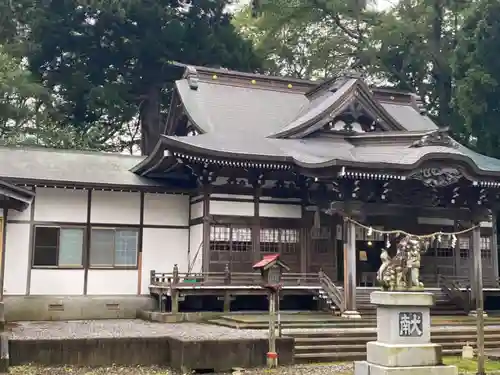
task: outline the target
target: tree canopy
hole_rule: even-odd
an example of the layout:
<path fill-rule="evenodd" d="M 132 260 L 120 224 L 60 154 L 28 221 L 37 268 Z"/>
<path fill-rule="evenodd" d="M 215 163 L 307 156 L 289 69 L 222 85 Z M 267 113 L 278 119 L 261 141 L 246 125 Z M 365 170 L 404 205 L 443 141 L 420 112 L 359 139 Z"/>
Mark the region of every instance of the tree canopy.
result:
<path fill-rule="evenodd" d="M 336 0 L 304 0 L 292 3 L 281 0 L 254 1 L 249 7 L 253 7 L 253 13 L 245 8 L 236 16 L 235 23 L 242 34 L 254 43 L 257 53 L 264 58 L 267 71 L 297 76 L 303 78 L 317 78 L 335 74 L 338 70 L 354 67 L 364 72 L 373 84 L 393 87 L 416 92 L 427 106 L 429 113 L 440 126 L 450 126 L 454 134 L 461 142 L 489 155 L 499 155 L 500 129 L 494 124 L 498 117 L 496 90 L 498 79 L 497 61 L 494 57 L 495 46 L 500 45 L 497 20 L 500 3 L 494 0 L 399 0 L 390 9 L 383 11 L 377 9 L 376 4 L 359 0 L 342 1 Z M 484 99 L 477 105 L 475 98 Z"/>
<path fill-rule="evenodd" d="M 53 94 L 53 104 L 61 126 L 70 128 L 88 139 L 90 144 L 117 150 L 125 148 L 131 149 L 137 144 L 138 136 L 142 135 L 141 149 L 145 152 L 151 152 L 162 129 L 163 117 L 168 108 L 173 80 L 179 78 L 177 69 L 172 68 L 170 62 L 174 60 L 194 64 L 225 67 L 252 72 L 260 67 L 260 63 L 254 54 L 251 43 L 241 38 L 231 23 L 231 17 L 225 9 L 229 2 L 225 0 L 198 0 L 188 7 L 182 2 L 170 0 L 124 0 L 85 2 L 77 0 L 48 0 L 41 2 L 19 1 L 11 11 L 19 29 L 24 31 L 23 37 L 16 34 L 17 41 L 23 44 L 22 52 L 29 65 L 29 69 L 38 81 Z M 13 40 L 12 32 L 4 36 L 9 42 Z"/>

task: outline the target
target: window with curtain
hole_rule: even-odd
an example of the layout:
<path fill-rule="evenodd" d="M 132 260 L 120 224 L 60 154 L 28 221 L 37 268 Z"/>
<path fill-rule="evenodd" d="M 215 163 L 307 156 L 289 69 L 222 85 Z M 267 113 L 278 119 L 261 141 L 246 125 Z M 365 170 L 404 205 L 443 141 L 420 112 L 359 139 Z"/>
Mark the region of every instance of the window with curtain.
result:
<path fill-rule="evenodd" d="M 74 267 L 78 268 L 83 266 L 83 249 L 85 229 L 76 227 L 52 227 L 36 226 L 34 232 L 33 263 L 33 267 L 56 267 L 69 268 Z"/>
<path fill-rule="evenodd" d="M 132 229 L 98 228 L 93 228 L 91 232 L 90 255 L 90 267 L 137 267 L 138 240 L 138 230 Z"/>

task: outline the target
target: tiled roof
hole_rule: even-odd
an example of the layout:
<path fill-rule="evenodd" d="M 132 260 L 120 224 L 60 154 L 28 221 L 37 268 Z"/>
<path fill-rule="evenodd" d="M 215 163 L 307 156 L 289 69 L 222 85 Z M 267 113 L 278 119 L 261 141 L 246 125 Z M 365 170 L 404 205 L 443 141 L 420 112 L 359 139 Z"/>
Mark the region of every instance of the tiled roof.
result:
<path fill-rule="evenodd" d="M 96 152 L 83 152 L 68 150 L 57 150 L 45 148 L 28 148 L 0 147 L 0 178 L 9 181 L 40 181 L 108 186 L 162 186 L 162 184 L 146 178 L 139 177 L 129 170 L 145 158 L 141 156 L 134 156 Z"/>

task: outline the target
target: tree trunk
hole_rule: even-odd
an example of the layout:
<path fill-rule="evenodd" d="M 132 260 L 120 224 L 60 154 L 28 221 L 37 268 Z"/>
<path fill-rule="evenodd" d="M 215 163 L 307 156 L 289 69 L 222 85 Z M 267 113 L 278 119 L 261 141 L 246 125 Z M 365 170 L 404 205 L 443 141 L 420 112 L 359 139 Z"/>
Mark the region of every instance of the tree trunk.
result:
<path fill-rule="evenodd" d="M 141 132 L 141 155 L 150 155 L 160 139 L 161 119 L 160 111 L 161 107 L 161 91 L 160 87 L 152 85 L 147 92 L 146 97 L 141 106 L 139 116 L 140 116 Z"/>

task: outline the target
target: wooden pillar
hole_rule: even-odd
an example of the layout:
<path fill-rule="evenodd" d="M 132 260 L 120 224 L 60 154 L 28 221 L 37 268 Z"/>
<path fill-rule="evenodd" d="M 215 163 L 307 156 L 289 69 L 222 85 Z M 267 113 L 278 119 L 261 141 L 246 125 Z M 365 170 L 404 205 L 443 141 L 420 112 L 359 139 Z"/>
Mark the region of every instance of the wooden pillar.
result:
<path fill-rule="evenodd" d="M 179 312 L 179 291 L 177 288 L 177 284 L 178 286 L 180 280 L 179 276 L 179 272 L 177 264 L 175 264 L 173 270 L 173 276 L 170 289 L 171 299 L 171 313 L 175 314 Z"/>
<path fill-rule="evenodd" d="M 0 303 L 4 304 L 3 303 L 4 295 L 5 266 L 6 241 L 7 229 L 8 209 L 4 207 L 3 212 L 3 216 L 0 220 Z M 4 319 L 3 306 L 1 306 L 0 317 L 0 324 L 3 324 Z"/>
<path fill-rule="evenodd" d="M 458 237 L 453 250 L 454 252 L 454 273 L 453 273 L 455 276 L 460 275 L 460 263 L 461 259 L 460 250 L 460 240 Z M 457 221 L 454 221 L 453 232 L 457 232 L 459 228 L 458 227 Z"/>
<path fill-rule="evenodd" d="M 474 231 L 469 232 L 469 247 L 468 252 L 469 256 L 468 260 L 469 264 L 469 269 L 470 291 L 470 300 L 472 304 L 472 309 L 475 305 L 477 296 L 476 286 L 477 288 L 477 283 L 475 282 L 476 278 L 475 265 L 474 261 L 475 259 L 474 233 Z M 480 246 L 480 234 L 479 235 L 479 248 Z M 472 222 L 472 225 L 475 225 L 475 222 Z M 480 228 L 476 228 L 479 230 L 479 234 L 480 232 Z"/>
<path fill-rule="evenodd" d="M 253 264 L 257 263 L 260 259 L 260 232 L 261 228 L 260 215 L 260 200 L 262 192 L 261 184 L 257 183 L 254 184 L 254 215 L 252 225 L 252 260 Z"/>
<path fill-rule="evenodd" d="M 356 282 L 357 278 L 356 271 L 356 237 L 355 224 L 351 221 L 344 219 L 344 291 L 344 295 L 346 310 L 343 312 L 342 317 L 354 319 L 362 318 L 356 308 L 356 288 L 357 284 Z"/>
<path fill-rule="evenodd" d="M 483 375 L 485 373 L 484 368 L 485 363 L 484 350 L 484 310 L 483 289 L 482 266 L 480 231 L 480 220 L 475 220 L 473 224 L 476 226 L 473 230 L 473 249 L 474 269 L 475 277 L 472 281 L 476 286 L 476 297 L 475 314 L 477 317 L 477 357 L 478 363 L 477 374 Z"/>
<path fill-rule="evenodd" d="M 497 232 L 497 214 L 496 210 L 492 210 L 492 225 L 491 248 L 491 257 L 493 264 L 493 275 L 495 282 L 496 286 L 498 286 L 499 273 L 498 256 Z"/>
<path fill-rule="evenodd" d="M 307 245 L 308 241 L 307 224 L 307 214 L 303 202 L 301 209 L 301 227 L 299 232 L 300 256 L 300 272 L 305 275 L 308 271 L 308 260 Z"/>
<path fill-rule="evenodd" d="M 210 214 L 210 186 L 207 184 L 203 184 L 203 223 L 202 232 L 203 236 L 202 251 L 202 272 L 204 273 L 209 272 L 210 260 L 210 233 L 211 229 Z"/>

